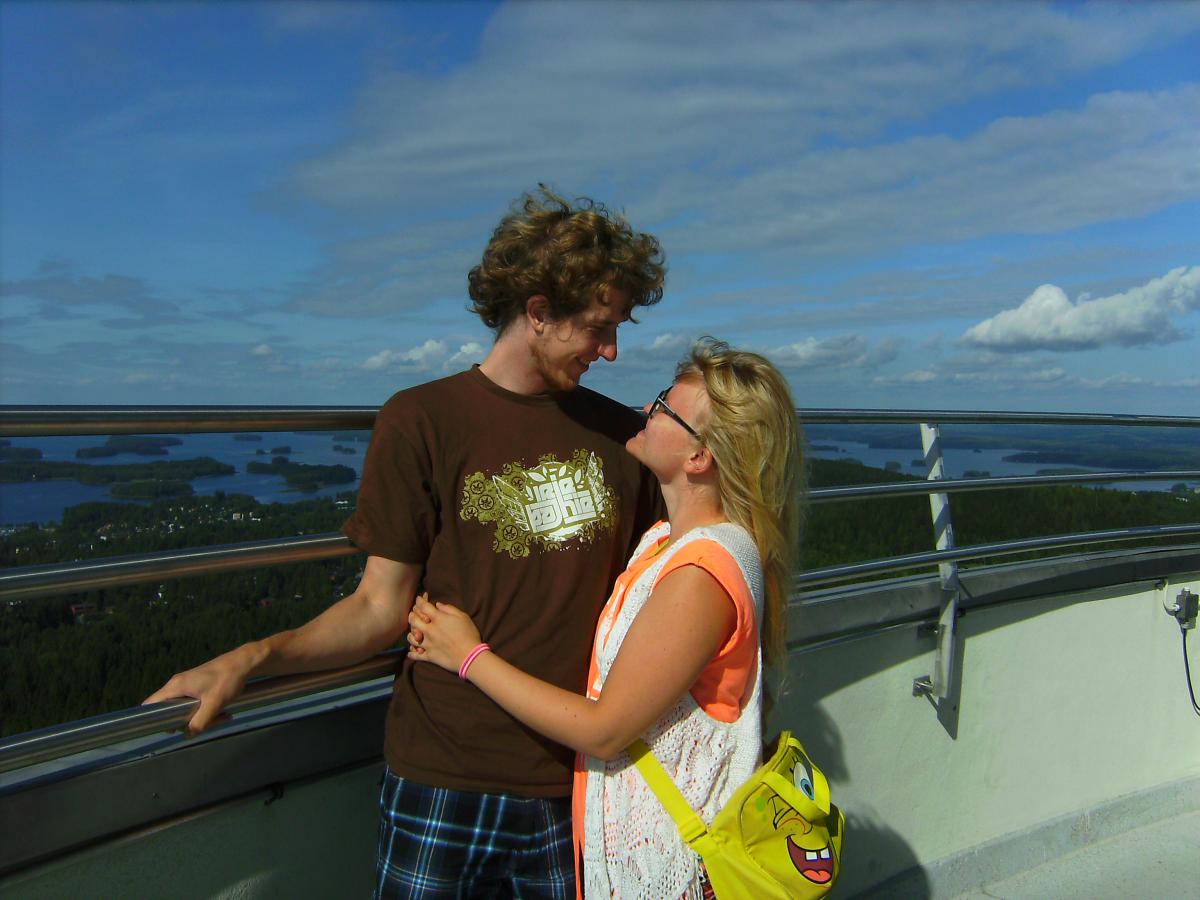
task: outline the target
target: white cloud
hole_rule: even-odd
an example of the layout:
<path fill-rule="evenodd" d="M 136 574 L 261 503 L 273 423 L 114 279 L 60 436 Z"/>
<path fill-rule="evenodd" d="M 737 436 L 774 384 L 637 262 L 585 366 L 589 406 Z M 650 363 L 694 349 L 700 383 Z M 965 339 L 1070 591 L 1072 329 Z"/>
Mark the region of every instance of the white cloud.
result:
<path fill-rule="evenodd" d="M 732 249 L 759 252 L 783 268 L 798 255 L 858 254 L 929 241 L 963 241 L 1012 232 L 1045 234 L 1101 222 L 1137 217 L 1200 197 L 1200 172 L 1194 149 L 1200 141 L 1200 85 L 1187 85 L 1159 93 L 1119 93 L 1094 96 L 1080 109 L 998 120 L 973 134 L 924 136 L 848 149 L 823 149 L 780 155 L 774 164 L 750 167 L 743 177 L 716 181 L 685 175 L 661 181 L 661 189 L 675 199 L 670 212 L 680 214 L 698 193 L 706 198 L 680 225 L 662 231 L 667 250 L 683 245 L 693 252 L 727 252 Z"/>
<path fill-rule="evenodd" d="M 919 345 L 919 348 L 922 352 L 936 355 L 940 353 L 942 349 L 943 333 L 937 332 L 924 339 Z"/>
<path fill-rule="evenodd" d="M 336 3 L 331 3 L 326 0 L 290 0 L 285 3 L 269 3 L 260 5 L 258 9 L 268 28 L 284 33 L 297 33 L 316 32 L 326 34 L 330 32 L 358 27 L 367 19 L 375 4 L 340 0 Z"/>
<path fill-rule="evenodd" d="M 1200 267 L 1179 267 L 1141 286 L 1103 298 L 1089 299 L 1085 296 L 1073 303 L 1061 288 L 1050 284 L 1040 286 L 1016 308 L 1006 310 L 969 328 L 962 337 L 966 344 L 1002 351 L 1023 351 L 1032 349 L 1085 350 L 1110 345 L 1131 346 L 1166 343 L 1184 337 L 1172 321 L 1172 317 L 1200 307 Z"/>
<path fill-rule="evenodd" d="M 1098 379 L 1092 379 L 1084 378 L 1078 379 L 1079 386 L 1099 391 L 1130 388 L 1140 389 L 1193 390 L 1200 388 L 1200 378 L 1168 379 L 1149 378 L 1128 373 L 1119 373 Z"/>
<path fill-rule="evenodd" d="M 330 258 L 314 268 L 292 292 L 291 304 L 298 309 L 316 314 L 352 318 L 368 318 L 426 308 L 440 299 L 466 297 L 466 273 L 478 260 L 483 237 L 494 225 L 499 211 L 495 215 L 441 220 L 434 214 L 413 227 L 378 236 L 340 243 L 326 249 Z"/>
<path fill-rule="evenodd" d="M 469 342 L 460 346 L 458 350 L 444 361 L 443 368 L 447 370 L 459 370 L 474 364 L 482 362 L 487 353 L 487 349 L 481 344 L 477 342 Z"/>
<path fill-rule="evenodd" d="M 482 239 L 514 193 L 545 180 L 568 193 L 601 189 L 602 197 L 625 201 L 634 226 L 658 232 L 673 263 L 672 290 L 688 280 L 687 254 L 739 254 L 739 263 L 773 273 L 795 273 L 797 258 L 858 257 L 929 241 L 958 242 L 1014 232 L 1040 234 L 1139 216 L 1200 197 L 1200 86 L 1185 83 L 1167 91 L 1098 94 L 1067 108 L 996 119 L 963 133 L 935 117 L 957 105 L 1121 61 L 1197 27 L 1200 7 L 1153 4 L 1135 14 L 1102 4 L 1065 11 L 1052 6 L 949 4 L 914 12 L 908 4 L 693 4 L 628 4 L 614 17 L 605 5 L 522 3 L 499 6 L 486 27 L 478 52 L 447 73 L 382 72 L 367 84 L 344 141 L 292 170 L 285 188 L 374 228 L 381 213 L 404 220 L 415 209 L 436 210 L 428 224 L 330 249 L 331 258 L 295 294 L 298 308 L 345 317 L 377 315 L 462 296 L 464 272 L 477 260 Z M 897 139 L 887 135 L 888 125 L 933 119 L 925 134 Z M 636 142 L 596 139 L 598 119 L 613 133 L 637 134 Z M 858 312 L 870 319 L 879 306 L 868 302 Z"/>
<path fill-rule="evenodd" d="M 891 362 L 899 355 L 899 341 L 888 337 L 873 345 L 862 335 L 852 334 L 820 339 L 810 337 L 798 342 L 764 351 L 764 355 L 781 368 L 797 370 L 813 369 L 872 368 Z"/>
<path fill-rule="evenodd" d="M 786 4 L 688 4 L 662 3 L 622 4 L 616 16 L 608 3 L 516 3 L 499 6 L 484 31 L 476 57 L 465 61 L 446 77 L 399 71 L 378 76 L 364 93 L 349 141 L 300 168 L 296 182 L 305 192 L 334 205 L 424 200 L 454 183 L 469 194 L 546 179 L 572 186 L 594 173 L 627 173 L 628 181 L 650 188 L 664 172 L 692 169 L 697 185 L 742 166 L 755 171 L 771 159 L 796 158 L 825 135 L 842 140 L 878 135 L 890 123 L 924 116 L 952 104 L 1113 63 L 1179 36 L 1200 18 L 1193 8 L 1154 4 L 1133 16 L 1105 4 L 1070 9 L 1023 4 L 1018 15 L 1007 4 L 925 4 L 916 15 L 907 3 Z M 671 186 L 638 205 L 683 203 Z M 612 141 L 596 135 L 597 120 L 612 134 L 637 134 L 637 141 Z M 696 190 L 685 195 L 689 204 L 705 194 Z"/>
<path fill-rule="evenodd" d="M 413 369 L 427 371 L 444 358 L 447 350 L 446 344 L 441 340 L 428 339 L 422 345 L 402 351 L 383 350 L 369 357 L 360 368 L 371 371 L 395 368 Z"/>
<path fill-rule="evenodd" d="M 664 351 L 674 353 L 680 353 L 687 349 L 695 341 L 692 336 L 680 333 L 667 333 L 658 336 L 650 343 L 649 350 L 657 352 Z"/>
<path fill-rule="evenodd" d="M 988 349 L 938 359 L 919 369 L 913 369 L 897 374 L 880 374 L 873 377 L 872 383 L 881 387 L 928 387 L 931 391 L 944 387 L 957 387 L 968 388 L 980 395 L 994 391 L 1011 391 L 1022 387 L 1033 389 L 1050 386 L 1074 386 L 1079 379 L 1054 361 L 1032 355 L 994 353 Z"/>
<path fill-rule="evenodd" d="M 273 355 L 274 351 L 270 345 L 264 343 L 256 346 L 250 351 L 252 355 L 260 357 L 267 357 Z"/>
<path fill-rule="evenodd" d="M 143 278 L 111 273 L 98 277 L 80 274 L 72 264 L 58 259 L 43 259 L 38 265 L 32 278 L 0 280 L 0 297 L 24 298 L 39 303 L 38 314 L 42 319 L 75 319 L 95 316 L 107 309 L 115 309 L 127 314 L 120 318 L 99 319 L 106 327 L 125 329 L 184 324 L 192 321 L 181 313 L 178 306 L 155 294 Z"/>
<path fill-rule="evenodd" d="M 931 370 L 917 370 L 889 378 L 880 377 L 875 379 L 876 383 L 887 384 L 924 384 L 938 381 L 940 376 L 935 372 Z"/>

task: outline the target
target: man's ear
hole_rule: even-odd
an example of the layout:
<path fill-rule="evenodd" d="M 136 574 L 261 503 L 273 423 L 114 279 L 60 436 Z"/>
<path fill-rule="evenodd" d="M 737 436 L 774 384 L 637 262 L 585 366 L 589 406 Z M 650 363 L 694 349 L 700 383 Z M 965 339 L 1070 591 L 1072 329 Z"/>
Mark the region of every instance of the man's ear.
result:
<path fill-rule="evenodd" d="M 537 334 L 541 334 L 550 319 L 550 304 L 548 298 L 543 295 L 538 294 L 529 297 L 526 302 L 525 311 L 527 319 L 530 325 Z"/>

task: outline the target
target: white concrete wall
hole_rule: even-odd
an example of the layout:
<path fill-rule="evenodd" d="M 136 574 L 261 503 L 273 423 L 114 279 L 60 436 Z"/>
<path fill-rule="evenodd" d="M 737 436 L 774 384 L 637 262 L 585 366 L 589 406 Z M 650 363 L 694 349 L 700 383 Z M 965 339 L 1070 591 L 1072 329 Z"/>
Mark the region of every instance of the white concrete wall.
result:
<path fill-rule="evenodd" d="M 1188 705 L 1178 624 L 1163 611 L 1163 596 L 1173 598 L 1183 586 L 1200 593 L 1200 576 L 1173 580 L 1164 590 L 1110 589 L 1102 595 L 1078 594 L 1025 602 L 971 613 L 959 620 L 961 683 L 956 737 L 951 737 L 927 699 L 912 697 L 912 680 L 932 672 L 934 638 L 907 627 L 791 656 L 788 693 L 772 718 L 776 727 L 791 727 L 829 777 L 834 798 L 848 814 L 844 875 L 836 895 L 845 896 L 916 864 L 931 862 L 1043 821 L 1089 808 L 1118 796 L 1200 774 L 1200 722 Z M 1195 670 L 1200 670 L 1200 638 L 1189 639 Z"/>
<path fill-rule="evenodd" d="M 773 715 L 776 726 L 793 729 L 830 778 L 834 797 L 848 815 L 843 878 L 833 894 L 845 897 L 914 865 L 930 863 L 1004 835 L 1144 789 L 1200 775 L 1200 722 L 1188 706 L 1177 623 L 1161 609 L 1164 596 L 1173 598 L 1184 585 L 1200 593 L 1200 575 L 1153 589 L 1059 596 L 970 613 L 959 621 L 961 680 L 956 738 L 947 732 L 928 700 L 911 696 L 912 679 L 932 672 L 933 638 L 907 626 L 791 656 L 788 693 Z M 289 787 L 282 798 L 266 806 L 262 794 L 72 855 L 0 883 L 0 894 L 13 899 L 77 897 L 365 897 L 371 893 L 380 768 L 372 765 L 316 783 Z M 1200 636 L 1188 641 L 1200 671 Z"/>
<path fill-rule="evenodd" d="M 0 884 L 0 893 L 8 900 L 61 900 L 65 898 L 215 898 L 370 898 L 373 887 L 381 762 L 314 783 L 288 787 L 284 796 L 267 805 L 265 793 L 227 804 L 213 810 L 66 857 Z"/>

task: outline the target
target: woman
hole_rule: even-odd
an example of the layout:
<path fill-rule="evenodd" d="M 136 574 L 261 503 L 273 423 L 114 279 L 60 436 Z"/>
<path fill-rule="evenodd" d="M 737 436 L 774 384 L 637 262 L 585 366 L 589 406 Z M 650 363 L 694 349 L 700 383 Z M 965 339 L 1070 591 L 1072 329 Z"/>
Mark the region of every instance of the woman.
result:
<path fill-rule="evenodd" d="M 586 897 L 702 897 L 705 888 L 703 868 L 624 751 L 633 739 L 642 737 L 704 820 L 709 823 L 731 794 L 760 765 L 762 657 L 773 662 L 782 646 L 783 617 L 796 541 L 799 444 L 794 405 L 784 378 L 765 358 L 707 338 L 679 366 L 674 384 L 646 406 L 646 427 L 627 442 L 627 449 L 659 478 L 669 518 L 648 530 L 616 585 L 599 621 L 586 696 L 562 690 L 515 669 L 484 644 L 470 619 L 453 605 L 418 600 L 410 616 L 412 657 L 458 671 L 516 718 L 550 738 L 578 750 L 574 796 L 577 853 L 582 852 L 583 891 Z"/>

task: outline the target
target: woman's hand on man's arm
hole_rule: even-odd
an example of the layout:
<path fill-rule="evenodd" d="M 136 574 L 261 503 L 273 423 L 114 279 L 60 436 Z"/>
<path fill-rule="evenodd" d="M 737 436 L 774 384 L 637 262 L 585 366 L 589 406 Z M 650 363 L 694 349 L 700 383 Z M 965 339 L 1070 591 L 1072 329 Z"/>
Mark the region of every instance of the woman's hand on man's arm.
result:
<path fill-rule="evenodd" d="M 496 653 L 484 653 L 474 660 L 465 676 L 499 705 L 528 726 L 562 744 L 599 758 L 612 758 L 643 733 L 687 691 L 733 632 L 737 616 L 730 596 L 710 574 L 694 566 L 684 566 L 664 576 L 630 628 L 598 701 L 544 682 L 516 668 Z M 465 613 L 444 603 L 428 608 L 419 601 L 409 618 L 413 629 L 423 631 L 423 640 L 411 642 L 414 648 L 427 644 L 425 651 L 414 653 L 412 659 L 432 661 L 451 671 L 457 671 L 466 655 L 481 641 L 479 633 Z"/>

